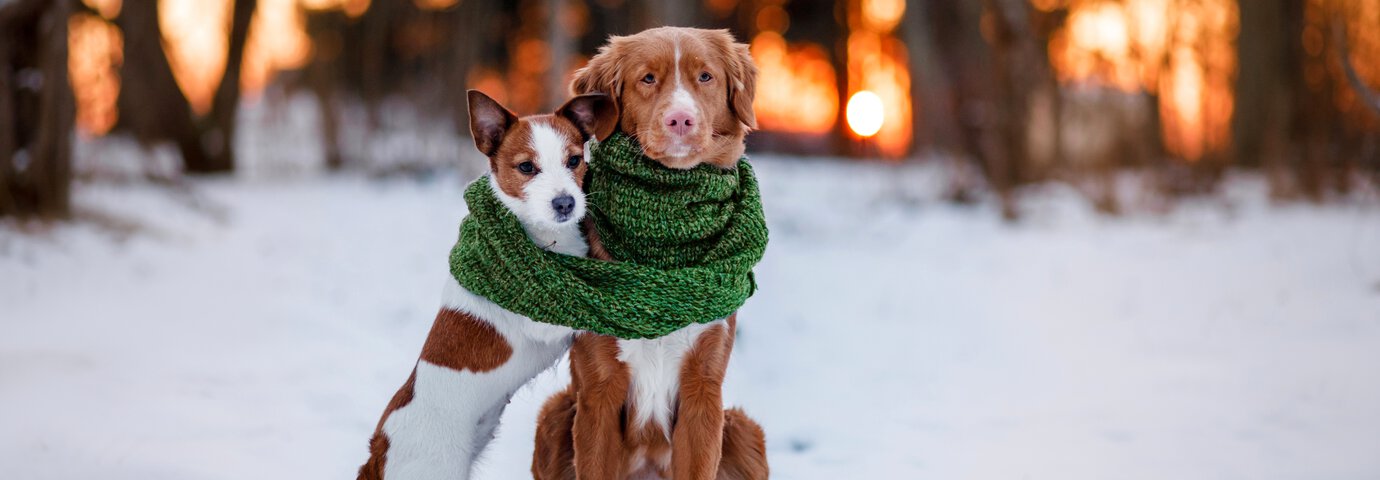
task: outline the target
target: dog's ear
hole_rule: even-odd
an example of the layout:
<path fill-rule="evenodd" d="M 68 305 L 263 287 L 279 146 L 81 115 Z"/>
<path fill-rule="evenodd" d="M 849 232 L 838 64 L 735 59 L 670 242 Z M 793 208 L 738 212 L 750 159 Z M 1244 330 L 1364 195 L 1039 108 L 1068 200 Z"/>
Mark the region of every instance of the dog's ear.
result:
<path fill-rule="evenodd" d="M 591 93 L 574 97 L 557 110 L 557 114 L 573 123 L 581 133 L 584 140 L 588 140 L 592 137 L 600 141 L 605 139 L 614 132 L 617 126 L 619 115 L 618 107 L 609 95 L 601 93 Z"/>
<path fill-rule="evenodd" d="M 623 63 L 627 56 L 624 51 L 627 37 L 611 36 L 608 43 L 583 67 L 576 71 L 572 80 L 570 89 L 572 95 L 580 95 L 590 93 L 604 93 L 610 95 L 614 103 L 618 103 L 622 90 Z"/>
<path fill-rule="evenodd" d="M 488 96 L 477 90 L 468 90 L 468 97 L 470 130 L 476 146 L 480 152 L 489 157 L 494 156 L 497 152 L 504 136 L 507 132 L 518 120 L 517 116 Z"/>
<path fill-rule="evenodd" d="M 753 104 L 755 95 L 758 70 L 751 56 L 748 45 L 734 42 L 731 36 L 725 31 L 729 44 L 729 52 L 726 56 L 728 77 L 728 103 L 731 110 L 741 123 L 754 130 L 757 126 Z"/>

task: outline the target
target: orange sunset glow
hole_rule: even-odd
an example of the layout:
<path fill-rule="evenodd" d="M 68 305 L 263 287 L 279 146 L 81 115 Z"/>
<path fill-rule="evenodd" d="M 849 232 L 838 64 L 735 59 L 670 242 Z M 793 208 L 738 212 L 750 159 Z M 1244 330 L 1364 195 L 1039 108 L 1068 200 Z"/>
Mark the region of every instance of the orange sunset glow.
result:
<path fill-rule="evenodd" d="M 229 0 L 160 0 L 160 25 L 166 40 L 164 44 L 175 79 L 196 113 L 205 115 L 224 70 L 230 6 Z M 77 105 L 77 128 L 87 135 L 99 135 L 109 131 L 118 117 L 115 106 L 120 84 L 118 72 L 122 59 L 122 34 L 111 22 L 120 11 L 121 0 L 84 0 L 101 15 L 76 14 L 69 22 L 69 68 Z M 275 72 L 301 67 L 308 59 L 312 48 L 302 26 L 301 9 L 296 0 L 260 0 L 252 20 L 244 56 L 241 83 L 246 95 L 251 97 L 270 82 Z M 314 0 L 320 8 L 341 8 L 347 11 L 359 0 Z"/>
<path fill-rule="evenodd" d="M 805 133 L 828 133 L 835 125 L 838 108 L 838 95 L 836 85 L 836 74 L 823 47 L 812 44 L 790 45 L 777 33 L 768 31 L 759 34 L 751 41 L 751 53 L 759 68 L 759 86 L 754 105 L 760 127 L 766 130 Z"/>
<path fill-rule="evenodd" d="M 68 62 L 70 81 L 75 87 L 73 93 L 78 106 L 76 122 L 80 132 L 90 135 L 102 135 L 113 127 L 118 117 L 116 101 L 120 86 L 120 81 L 117 68 L 122 61 L 123 36 L 118 29 L 97 17 L 89 15 L 73 15 L 69 21 L 68 39 L 70 51 Z"/>
<path fill-rule="evenodd" d="M 352 17 L 358 17 L 366 12 L 371 4 L 370 0 L 299 0 L 302 8 L 309 10 L 340 10 Z"/>
<path fill-rule="evenodd" d="M 1156 95 L 1164 145 L 1171 154 L 1190 161 L 1213 158 L 1229 150 L 1237 65 L 1238 6 L 1236 0 L 1030 0 L 1031 7 L 1046 11 L 1067 8 L 1068 18 L 1048 39 L 1049 61 L 1060 84 L 1089 85 L 1134 94 L 1146 92 Z M 913 113 L 919 107 L 911 97 L 911 51 L 900 37 L 908 14 L 905 0 L 844 0 L 835 19 L 847 25 L 837 42 L 792 40 L 789 0 L 770 0 L 754 3 L 717 0 L 706 3 L 715 12 L 747 7 L 748 42 L 761 74 L 754 107 L 762 130 L 815 135 L 837 133 L 872 147 L 879 156 L 897 158 L 910 154 L 914 136 Z M 120 88 L 123 36 L 112 22 L 121 10 L 121 0 L 82 0 L 96 13 L 82 12 L 69 18 L 69 66 L 77 108 L 77 126 L 84 135 L 99 135 L 109 131 L 119 118 L 115 102 Z M 175 78 L 196 114 L 206 114 L 225 67 L 232 0 L 158 0 L 165 50 Z M 240 80 L 246 99 L 252 99 L 274 80 L 275 73 L 300 68 L 312 59 L 313 46 L 303 27 L 308 11 L 338 10 L 353 18 L 367 13 L 372 0 L 259 0 L 252 20 Z M 1330 33 L 1317 28 L 1327 11 L 1343 14 L 1358 76 L 1372 85 L 1380 84 L 1380 11 L 1380 0 L 1309 0 L 1306 4 L 1309 21 L 1300 40 L 1309 61 L 1303 75 L 1310 88 L 1321 89 L 1328 82 L 1345 82 L 1333 57 Z M 476 65 L 468 71 L 467 86 L 482 88 L 525 112 L 543 106 L 549 68 L 570 68 L 583 62 L 578 52 L 563 66 L 553 65 L 548 40 L 542 32 L 544 8 L 531 8 L 508 40 L 512 60 L 502 65 Z M 1355 93 L 1343 83 L 1339 83 L 1331 100 L 1340 111 L 1354 112 L 1357 125 L 1371 125 L 1375 120 L 1360 114 Z M 861 91 L 881 105 L 854 124 L 845 111 Z M 455 7 L 462 0 L 406 0 L 426 11 Z M 569 11 L 572 32 L 579 32 L 591 13 L 583 6 Z"/>
<path fill-rule="evenodd" d="M 1050 59 L 1061 82 L 1086 82 L 1130 92 L 1145 91 L 1158 93 L 1165 145 L 1170 152 L 1191 161 L 1225 151 L 1229 143 L 1236 61 L 1235 43 L 1238 29 L 1236 3 L 1230 0 L 1129 0 L 1119 3 L 1090 0 L 1074 0 L 1068 4 L 1070 11 L 1067 25 L 1051 38 Z M 1036 2 L 1036 8 L 1052 8 L 1056 2 Z"/>
<path fill-rule="evenodd" d="M 241 85 L 247 95 L 251 97 L 270 82 L 275 72 L 299 68 L 309 60 L 311 52 L 311 41 L 303 29 L 302 11 L 294 0 L 258 0 L 258 6 L 252 19 L 244 53 Z"/>
<path fill-rule="evenodd" d="M 905 10 L 905 2 L 901 0 L 860 0 L 850 4 L 848 17 L 851 31 L 847 39 L 849 99 L 862 90 L 869 92 L 880 100 L 882 108 L 880 129 L 873 135 L 866 135 L 855 129 L 849 129 L 856 136 L 875 143 L 879 153 L 886 157 L 897 158 L 908 154 L 913 137 L 910 74 L 907 49 L 903 42 L 895 36 L 893 31 L 899 24 Z"/>
<path fill-rule="evenodd" d="M 846 110 L 846 120 L 850 129 L 861 137 L 870 137 L 877 134 L 885 123 L 885 108 L 880 97 L 872 92 L 864 90 L 852 95 L 847 103 Z"/>
<path fill-rule="evenodd" d="M 159 0 L 159 24 L 165 39 L 164 47 L 175 78 L 196 113 L 203 114 L 210 110 L 211 101 L 225 67 L 231 4 L 230 0 Z"/>

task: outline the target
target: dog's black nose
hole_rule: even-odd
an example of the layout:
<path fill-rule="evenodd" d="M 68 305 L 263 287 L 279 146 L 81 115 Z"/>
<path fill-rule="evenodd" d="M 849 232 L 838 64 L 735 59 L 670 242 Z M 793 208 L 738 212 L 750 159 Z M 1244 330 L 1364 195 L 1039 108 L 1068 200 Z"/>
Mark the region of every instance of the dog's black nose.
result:
<path fill-rule="evenodd" d="M 574 198 L 570 195 L 562 195 L 552 200 L 552 207 L 558 215 L 564 216 L 568 215 L 573 211 L 575 204 Z"/>

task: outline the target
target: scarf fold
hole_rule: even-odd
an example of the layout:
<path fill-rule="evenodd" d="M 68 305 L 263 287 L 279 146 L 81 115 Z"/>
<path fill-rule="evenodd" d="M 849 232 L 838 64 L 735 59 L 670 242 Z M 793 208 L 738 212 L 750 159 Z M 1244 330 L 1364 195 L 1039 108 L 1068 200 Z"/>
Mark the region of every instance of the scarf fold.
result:
<path fill-rule="evenodd" d="M 459 240 L 450 253 L 450 272 L 462 286 L 504 308 L 537 321 L 629 339 L 657 338 L 694 323 L 705 323 L 726 317 L 736 311 L 756 289 L 751 270 L 762 257 L 768 239 L 758 186 L 749 163 L 741 159 L 733 170 L 704 165 L 688 170 L 671 170 L 642 155 L 642 147 L 621 132 L 594 146 L 586 183 L 589 213 L 606 249 L 618 263 L 548 252 L 530 241 L 518 220 L 496 197 L 486 176 L 469 185 L 464 196 L 471 212 L 461 224 Z"/>

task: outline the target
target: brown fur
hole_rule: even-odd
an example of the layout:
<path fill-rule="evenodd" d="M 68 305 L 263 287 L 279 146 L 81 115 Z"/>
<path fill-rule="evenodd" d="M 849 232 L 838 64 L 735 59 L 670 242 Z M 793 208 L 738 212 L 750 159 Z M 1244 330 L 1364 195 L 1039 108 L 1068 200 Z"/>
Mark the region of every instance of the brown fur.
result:
<path fill-rule="evenodd" d="M 721 383 L 732 346 L 736 318 L 730 316 L 727 327 L 713 327 L 700 336 L 682 366 L 679 402 L 668 443 L 666 434 L 654 422 L 639 428 L 628 421 L 636 415 L 637 405 L 627 403 L 630 378 L 626 365 L 617 360 L 618 348 L 615 338 L 588 333 L 579 335 L 571 352 L 572 382 L 568 389 L 549 397 L 539 416 L 532 470 L 537 480 L 555 480 L 580 478 L 621 479 L 640 473 L 652 473 L 665 478 L 757 480 L 769 477 L 764 434 L 759 425 L 739 409 L 722 410 Z"/>
<path fill-rule="evenodd" d="M 766 461 L 765 442 L 765 434 L 761 427 L 739 408 L 724 410 L 723 447 L 723 456 L 717 478 L 721 480 L 749 480 L 769 477 L 769 468 Z"/>
<path fill-rule="evenodd" d="M 712 478 L 754 480 L 769 477 L 762 428 L 740 410 L 723 410 L 721 388 L 733 343 L 737 317 L 732 315 L 725 325 L 710 328 L 701 333 L 681 364 L 678 398 L 669 433 L 653 422 L 637 427 L 629 421 L 641 407 L 628 401 L 631 378 L 628 366 L 617 359 L 619 349 L 616 338 L 589 333 L 578 334 L 571 349 L 571 386 L 548 400 L 540 414 L 532 470 L 535 479 L 621 479 L 646 473 L 679 480 Z M 743 153 L 743 138 L 756 121 L 751 109 L 756 71 L 745 45 L 735 43 L 728 32 L 666 27 L 627 37 L 615 37 L 577 74 L 571 86 L 574 93 L 603 92 L 613 95 L 622 113 L 619 129 L 638 138 L 648 156 L 671 168 L 691 168 L 703 162 L 725 168 L 734 166 Z M 675 45 L 681 46 L 680 79 L 697 103 L 701 116 L 689 136 L 695 144 L 687 157 L 673 158 L 664 155 L 672 139 L 661 124 L 675 87 Z M 586 228 L 591 257 L 612 261 L 594 229 Z M 648 72 L 661 79 L 650 84 L 640 81 Z M 709 72 L 714 80 L 699 83 L 700 72 Z"/>
<path fill-rule="evenodd" d="M 574 465 L 574 451 L 572 431 L 576 411 L 573 393 L 568 389 L 552 395 L 544 404 L 539 413 L 533 459 L 531 468 L 534 478 L 540 480 L 572 479 L 576 477 Z"/>
<path fill-rule="evenodd" d="M 512 348 L 493 326 L 465 312 L 442 308 L 439 312 L 421 352 L 420 358 L 430 363 L 456 370 L 469 370 L 476 373 L 486 372 L 502 366 L 512 355 Z"/>
<path fill-rule="evenodd" d="M 743 141 L 748 130 L 757 126 L 752 108 L 757 72 L 746 45 L 737 43 L 727 31 L 663 27 L 624 37 L 614 36 L 586 66 L 577 71 L 572 82 L 572 92 L 576 94 L 599 92 L 613 95 L 622 114 L 620 129 L 640 140 L 647 155 L 672 168 L 688 169 L 700 163 L 707 163 L 725 168 L 732 167 L 743 154 Z M 673 140 L 662 125 L 662 119 L 670 108 L 672 95 L 677 85 L 675 51 L 677 44 L 680 49 L 679 80 L 701 109 L 689 138 L 693 148 L 687 157 L 677 158 L 665 155 Z M 711 79 L 705 83 L 699 80 L 700 73 L 710 73 Z M 649 85 L 641 80 L 650 73 L 656 80 Z"/>

